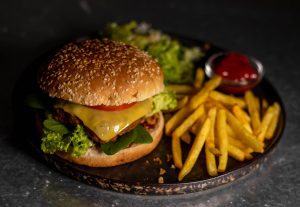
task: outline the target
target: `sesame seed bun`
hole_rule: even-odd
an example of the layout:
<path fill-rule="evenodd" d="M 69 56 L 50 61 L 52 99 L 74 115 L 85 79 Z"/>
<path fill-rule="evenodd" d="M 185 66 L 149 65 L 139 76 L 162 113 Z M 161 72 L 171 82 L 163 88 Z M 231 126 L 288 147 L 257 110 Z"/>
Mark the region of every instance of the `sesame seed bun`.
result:
<path fill-rule="evenodd" d="M 49 96 L 62 99 L 79 104 L 92 106 L 97 105 L 117 106 L 120 105 L 144 100 L 162 91 L 164 87 L 163 82 L 163 74 L 157 62 L 146 53 L 133 46 L 120 42 L 104 39 L 103 40 L 96 39 L 92 40 L 86 40 L 79 42 L 73 42 L 66 45 L 60 50 L 57 53 L 44 70 L 39 74 L 38 83 L 41 89 L 49 94 Z"/>
<path fill-rule="evenodd" d="M 55 152 L 58 156 L 64 159 L 77 164 L 82 165 L 93 167 L 110 167 L 119 165 L 134 161 L 148 154 L 153 151 L 158 144 L 161 139 L 163 130 L 164 123 L 164 119 L 162 114 L 163 113 L 159 112 L 159 118 L 157 123 L 150 133 L 153 138 L 152 143 L 146 144 L 135 144 L 131 146 L 120 151 L 113 155 L 107 155 L 99 149 L 95 147 L 90 148 L 85 154 L 78 157 L 74 157 L 67 153 L 63 152 Z"/>

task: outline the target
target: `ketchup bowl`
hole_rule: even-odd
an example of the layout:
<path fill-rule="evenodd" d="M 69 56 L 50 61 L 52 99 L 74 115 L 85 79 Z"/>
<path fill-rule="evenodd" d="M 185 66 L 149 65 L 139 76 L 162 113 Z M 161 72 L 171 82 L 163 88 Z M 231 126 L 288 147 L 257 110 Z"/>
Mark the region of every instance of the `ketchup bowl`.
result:
<path fill-rule="evenodd" d="M 242 93 L 255 87 L 262 79 L 264 72 L 263 66 L 260 61 L 254 58 L 249 57 L 240 53 L 232 52 L 221 52 L 213 55 L 206 61 L 205 66 L 205 71 L 206 75 L 210 78 L 216 74 L 222 77 L 222 82 L 219 88 L 221 90 L 228 93 L 237 94 Z"/>

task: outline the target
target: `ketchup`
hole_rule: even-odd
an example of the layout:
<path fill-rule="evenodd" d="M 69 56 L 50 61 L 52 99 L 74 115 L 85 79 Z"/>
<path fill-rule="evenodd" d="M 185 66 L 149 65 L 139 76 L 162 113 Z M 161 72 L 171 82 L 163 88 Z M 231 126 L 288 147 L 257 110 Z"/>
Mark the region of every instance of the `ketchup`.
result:
<path fill-rule="evenodd" d="M 215 66 L 214 72 L 219 75 L 224 79 L 228 81 L 229 80 L 240 84 L 237 86 L 231 86 L 223 84 L 220 88 L 227 92 L 234 93 L 240 93 L 245 91 L 251 88 L 252 82 L 255 82 L 258 77 L 258 73 L 257 71 L 252 65 L 248 57 L 242 54 L 237 53 L 233 52 L 229 52 L 220 62 L 220 63 Z"/>
<path fill-rule="evenodd" d="M 126 109 L 134 105 L 135 104 L 137 103 L 135 102 L 132 103 L 119 105 L 120 106 L 108 106 L 104 105 L 88 106 L 94 109 L 108 111 L 118 111 Z"/>

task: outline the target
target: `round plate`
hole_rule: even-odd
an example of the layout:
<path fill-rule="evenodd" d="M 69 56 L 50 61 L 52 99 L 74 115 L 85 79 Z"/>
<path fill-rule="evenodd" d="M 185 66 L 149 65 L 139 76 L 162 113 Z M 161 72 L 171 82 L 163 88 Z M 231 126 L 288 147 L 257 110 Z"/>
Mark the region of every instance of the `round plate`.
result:
<path fill-rule="evenodd" d="M 191 172 L 186 176 L 182 182 L 178 182 L 177 178 L 179 170 L 172 168 L 173 161 L 168 161 L 167 156 L 171 154 L 171 139 L 168 137 L 163 137 L 157 148 L 150 154 L 134 162 L 115 167 L 105 168 L 94 168 L 77 165 L 64 160 L 55 155 L 44 154 L 40 149 L 40 142 L 35 127 L 35 112 L 22 105 L 25 96 L 36 91 L 36 71 L 43 66 L 51 56 L 55 50 L 43 56 L 34 62 L 23 74 L 15 87 L 13 103 L 15 116 L 16 137 L 24 137 L 24 132 L 28 142 L 43 160 L 48 164 L 62 173 L 79 181 L 105 189 L 114 191 L 138 194 L 154 194 L 158 195 L 173 194 L 180 194 L 196 192 L 212 188 L 231 182 L 241 177 L 246 175 L 260 166 L 271 153 L 279 141 L 283 132 L 285 123 L 285 114 L 283 104 L 278 94 L 272 85 L 265 79 L 254 89 L 254 93 L 261 98 L 265 98 L 270 103 L 277 101 L 281 106 L 282 110 L 280 115 L 279 122 L 274 138 L 266 143 L 265 153 L 261 154 L 254 154 L 254 159 L 243 162 L 239 162 L 229 157 L 227 171 L 215 177 L 210 177 L 206 172 L 204 152 L 202 152 Z M 173 35 L 186 46 L 198 46 L 206 48 L 206 56 L 197 64 L 201 66 L 208 57 L 216 52 L 223 50 L 215 47 L 200 41 Z M 163 185 L 158 183 L 161 168 L 167 172 L 162 176 L 164 181 Z M 189 146 L 183 143 L 183 158 L 185 158 L 189 150 Z"/>

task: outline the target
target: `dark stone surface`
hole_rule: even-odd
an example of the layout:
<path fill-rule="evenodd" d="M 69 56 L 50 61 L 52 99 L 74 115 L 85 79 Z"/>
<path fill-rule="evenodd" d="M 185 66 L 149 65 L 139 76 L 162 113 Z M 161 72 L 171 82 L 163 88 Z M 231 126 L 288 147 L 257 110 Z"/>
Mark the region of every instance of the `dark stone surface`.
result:
<path fill-rule="evenodd" d="M 97 1 L 57 1 L 0 1 L 0 68 L 1 74 L 0 91 L 2 95 L 0 99 L 0 206 L 162 206 L 266 206 L 300 206 L 300 126 L 300 93 L 299 50 L 300 6 L 298 1 L 260 1 L 256 0 L 246 1 L 174 1 Z M 19 77 L 29 64 L 41 54 L 54 47 L 72 38 L 93 32 L 99 29 L 108 21 L 114 20 L 124 22 L 132 19 L 148 21 L 160 29 L 204 40 L 208 40 L 221 47 L 242 52 L 254 56 L 263 62 L 266 70 L 266 76 L 273 84 L 281 96 L 285 104 L 287 115 L 287 122 L 285 132 L 282 139 L 273 155 L 260 169 L 248 176 L 229 185 L 205 192 L 179 196 L 155 197 L 147 197 L 122 194 L 104 191 L 75 181 L 56 172 L 46 166 L 12 142 L 12 126 L 13 122 L 11 101 L 13 88 Z"/>

